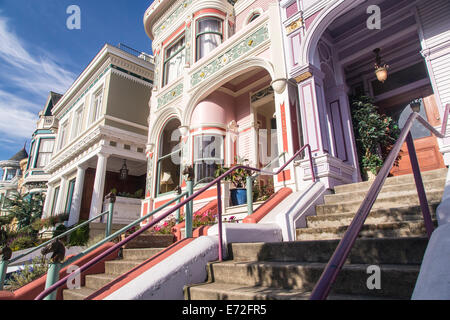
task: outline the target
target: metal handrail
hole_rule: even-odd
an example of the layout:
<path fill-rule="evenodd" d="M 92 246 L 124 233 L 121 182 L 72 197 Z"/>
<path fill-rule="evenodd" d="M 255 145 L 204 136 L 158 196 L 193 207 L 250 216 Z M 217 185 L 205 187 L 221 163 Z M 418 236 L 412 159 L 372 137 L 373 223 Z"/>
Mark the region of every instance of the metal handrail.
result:
<path fill-rule="evenodd" d="M 56 240 L 66 237 L 66 236 L 71 234 L 75 231 L 96 220 L 100 218 L 109 213 L 109 210 L 100 214 L 95 217 L 90 219 L 63 233 L 36 247 L 25 253 L 8 261 L 10 265 L 11 264 L 27 256 L 36 251 L 49 245 Z"/>
<path fill-rule="evenodd" d="M 351 250 L 384 184 L 405 141 L 406 141 L 413 172 L 422 212 L 428 237 L 430 238 L 434 230 L 434 228 L 422 179 L 413 140 L 411 133 L 411 128 L 416 119 L 426 128 L 439 138 L 444 138 L 446 133 L 448 117 L 450 110 L 450 103 L 446 107 L 441 132 L 439 132 L 419 114 L 414 112 L 410 115 L 401 132 L 399 138 L 391 151 L 356 214 L 354 219 L 350 225 L 317 283 L 310 298 L 312 300 L 323 300 L 327 298 L 331 289 Z"/>
<path fill-rule="evenodd" d="M 115 251 L 119 249 L 146 231 L 162 221 L 171 214 L 192 201 L 197 197 L 205 192 L 213 186 L 217 186 L 218 214 L 219 242 L 219 261 L 223 261 L 222 211 L 221 196 L 221 181 L 230 174 L 239 169 L 243 169 L 267 174 L 268 175 L 277 175 L 284 171 L 287 166 L 292 162 L 306 149 L 308 149 L 309 158 L 313 181 L 316 181 L 313 164 L 312 154 L 310 145 L 305 145 L 287 162 L 276 172 L 270 172 L 259 169 L 240 165 L 232 168 L 196 192 L 189 196 L 183 201 L 175 206 L 159 217 L 155 219 L 142 228 L 94 258 L 80 268 L 78 272 L 81 273 L 87 270 Z M 35 300 L 41 300 L 51 294 L 60 287 L 65 284 L 70 277 L 70 274 L 49 287 L 36 297 Z"/>

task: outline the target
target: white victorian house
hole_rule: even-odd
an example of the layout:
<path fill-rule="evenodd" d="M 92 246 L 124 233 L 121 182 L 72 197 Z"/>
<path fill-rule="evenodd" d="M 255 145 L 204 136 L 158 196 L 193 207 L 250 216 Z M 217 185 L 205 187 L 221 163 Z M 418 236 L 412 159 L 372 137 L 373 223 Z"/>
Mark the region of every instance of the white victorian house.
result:
<path fill-rule="evenodd" d="M 105 195 L 114 190 L 120 195 L 131 195 L 143 193 L 145 189 L 146 171 L 147 165 L 145 152 L 148 132 L 148 102 L 151 95 L 154 67 L 152 56 L 130 50 L 125 51 L 115 46 L 105 45 L 88 66 L 53 108 L 52 112 L 56 122 L 57 130 L 55 145 L 51 161 L 43 170 L 50 175 L 44 210 L 44 217 L 61 214 L 71 214 L 67 226 L 71 226 L 82 220 L 86 220 L 103 212 L 103 200 Z M 136 202 L 136 212 L 126 210 L 131 216 L 120 221 L 120 217 L 114 217 L 118 223 L 136 219 L 140 212 L 140 199 L 129 199 Z M 120 179 L 119 172 L 125 165 L 128 171 L 126 179 Z"/>

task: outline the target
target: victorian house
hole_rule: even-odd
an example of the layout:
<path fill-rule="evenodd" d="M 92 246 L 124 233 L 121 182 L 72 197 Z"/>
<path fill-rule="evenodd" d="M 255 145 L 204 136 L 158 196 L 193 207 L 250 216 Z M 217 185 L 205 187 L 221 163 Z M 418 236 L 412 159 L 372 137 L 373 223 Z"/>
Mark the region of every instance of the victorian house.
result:
<path fill-rule="evenodd" d="M 153 57 L 133 50 L 125 46 L 116 47 L 106 44 L 68 90 L 52 107 L 51 118 L 47 119 L 45 114 L 41 120 L 56 130 L 56 139 L 52 140 L 42 136 L 40 142 L 35 142 L 35 149 L 45 153 L 30 162 L 30 168 L 38 170 L 41 163 L 43 166 L 42 171 L 48 175 L 48 184 L 47 195 L 44 207 L 44 217 L 62 214 L 69 214 L 69 226 L 98 215 L 103 211 L 104 196 L 113 190 L 119 195 L 125 195 L 123 201 L 118 201 L 114 218 L 115 223 L 127 223 L 139 217 L 140 207 L 140 200 L 125 196 L 138 194 L 145 189 L 146 165 L 145 151 L 148 132 L 148 102 L 150 98 L 153 81 Z M 52 148 L 51 161 L 46 163 L 46 152 Z M 119 174 L 121 168 L 123 175 Z"/>

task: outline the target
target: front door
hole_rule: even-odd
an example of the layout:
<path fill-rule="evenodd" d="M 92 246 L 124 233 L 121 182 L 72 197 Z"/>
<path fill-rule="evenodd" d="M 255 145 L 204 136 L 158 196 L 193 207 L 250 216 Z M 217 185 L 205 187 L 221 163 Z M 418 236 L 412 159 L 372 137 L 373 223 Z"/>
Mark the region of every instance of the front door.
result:
<path fill-rule="evenodd" d="M 397 97 L 384 102 L 380 102 L 380 111 L 385 113 L 398 122 L 400 129 L 402 129 L 411 113 L 413 112 L 411 108 L 411 101 L 420 96 L 420 115 L 429 122 L 432 126 L 439 126 L 441 122 L 436 102 L 431 87 L 427 87 L 404 94 L 400 97 Z M 415 148 L 421 171 L 427 171 L 445 168 L 443 157 L 439 149 L 437 138 L 428 130 L 423 127 L 420 123 L 416 121 L 413 126 L 411 131 L 414 141 Z M 402 146 L 401 153 L 401 158 L 398 163 L 398 166 L 394 166 L 390 173 L 394 176 L 404 175 L 413 173 L 409 157 L 408 149 L 406 143 Z"/>

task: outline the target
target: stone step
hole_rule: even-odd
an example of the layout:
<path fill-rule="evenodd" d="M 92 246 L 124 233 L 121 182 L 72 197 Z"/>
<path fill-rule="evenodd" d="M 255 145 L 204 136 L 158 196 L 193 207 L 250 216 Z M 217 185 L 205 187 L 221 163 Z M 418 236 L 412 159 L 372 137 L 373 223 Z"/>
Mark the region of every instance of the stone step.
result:
<path fill-rule="evenodd" d="M 368 190 L 360 190 L 353 192 L 339 193 L 325 196 L 325 204 L 334 204 L 343 202 L 356 201 L 362 201 L 366 197 Z M 390 185 L 383 187 L 380 194 L 379 194 L 378 198 L 383 198 L 392 196 L 392 194 L 398 194 L 399 196 L 399 191 L 406 193 L 408 192 L 417 194 L 416 184 L 404 184 L 402 185 Z M 427 193 L 431 190 L 443 190 L 445 186 L 446 178 L 442 179 L 437 179 L 428 181 L 424 183 L 424 187 Z"/>
<path fill-rule="evenodd" d="M 332 255 L 339 244 L 339 240 L 325 240 L 321 241 L 305 241 L 274 243 L 236 243 L 230 244 L 231 259 L 236 262 L 263 261 L 294 262 L 311 262 L 328 263 Z M 346 263 L 361 264 L 421 264 L 428 242 L 425 236 L 420 238 L 395 238 L 373 239 L 357 239 Z"/>
<path fill-rule="evenodd" d="M 340 193 L 360 191 L 366 191 L 369 189 L 373 182 L 362 182 L 358 183 L 351 184 L 345 185 L 335 187 L 335 192 L 336 194 Z M 439 179 L 444 178 L 447 176 L 448 171 L 447 167 L 442 169 L 434 170 L 430 171 L 422 172 L 422 178 L 424 182 L 431 180 Z M 395 177 L 390 177 L 386 179 L 385 186 L 392 185 L 406 184 L 410 184 L 414 183 L 414 178 L 412 174 L 408 175 L 404 175 Z"/>
<path fill-rule="evenodd" d="M 123 252 L 123 259 L 126 260 L 138 261 L 142 262 L 152 257 L 165 249 L 163 248 L 140 248 L 136 249 L 124 249 Z"/>
<path fill-rule="evenodd" d="M 84 287 L 80 288 L 82 289 L 78 289 L 68 290 L 70 289 L 63 290 L 63 299 L 66 300 L 83 300 L 88 297 L 96 291 L 96 290 L 91 289 Z"/>
<path fill-rule="evenodd" d="M 124 246 L 125 249 L 149 248 L 160 248 L 167 247 L 173 244 L 174 240 L 173 235 L 157 235 L 146 233 L 140 235 L 136 238 L 131 241 Z"/>
<path fill-rule="evenodd" d="M 117 275 L 119 276 L 127 272 L 140 265 L 142 263 L 141 262 L 129 260 L 130 261 L 124 260 L 116 260 L 112 261 L 109 261 L 105 262 L 105 274 L 108 275 Z"/>
<path fill-rule="evenodd" d="M 308 300 L 312 291 L 281 289 L 259 286 L 244 286 L 240 284 L 210 283 L 197 286 L 190 286 L 185 288 L 185 292 L 187 300 Z M 381 297 L 350 295 L 330 295 L 327 300 L 377 300 L 388 299 L 384 297 Z"/>
<path fill-rule="evenodd" d="M 426 235 L 426 230 L 423 221 L 409 221 L 407 222 L 384 223 L 380 224 L 365 224 L 362 229 L 359 235 L 360 238 L 392 238 L 415 237 L 422 237 Z M 342 226 L 340 227 L 318 228 L 313 228 L 297 229 L 296 233 L 298 241 L 305 240 L 321 240 L 342 239 L 349 226 Z"/>
<path fill-rule="evenodd" d="M 423 215 L 420 206 L 404 206 L 406 207 L 372 210 L 369 215 L 366 221 L 366 224 L 376 224 L 400 222 L 413 221 L 423 221 Z M 348 213 L 343 213 L 312 216 L 307 217 L 307 224 L 308 228 L 325 228 L 332 227 L 349 226 L 355 217 L 356 212 L 350 212 Z M 432 218 L 434 218 L 436 209 L 439 204 L 435 203 L 429 206 L 429 208 Z"/>
<path fill-rule="evenodd" d="M 299 262 L 295 263 L 283 262 L 232 262 L 212 263 L 208 266 L 209 278 L 211 282 L 218 283 L 234 284 L 248 287 L 251 286 L 260 286 L 281 289 L 286 289 L 307 291 L 311 291 L 314 287 L 319 279 L 326 265 L 323 263 L 313 263 Z M 420 269 L 420 265 L 379 265 L 381 272 L 381 290 L 368 290 L 367 283 L 368 276 L 367 269 L 369 265 L 363 264 L 352 264 L 344 266 L 337 278 L 332 290 L 333 294 L 357 295 L 387 297 L 406 299 L 411 297 Z"/>
<path fill-rule="evenodd" d="M 95 275 L 88 275 L 86 276 L 85 287 L 92 290 L 97 291 L 116 279 L 117 277 L 112 275 L 102 274 L 99 274 Z"/>
<path fill-rule="evenodd" d="M 397 195 L 393 193 L 391 196 L 376 199 L 372 209 L 381 209 L 401 207 L 408 206 L 416 206 L 420 205 L 419 200 L 417 193 L 400 193 Z M 316 206 L 316 215 L 333 214 L 341 213 L 356 212 L 360 208 L 362 201 L 352 201 L 348 202 L 344 202 L 333 204 L 325 204 Z M 441 202 L 443 194 L 443 190 L 432 190 L 427 193 L 427 198 L 430 203 Z"/>

